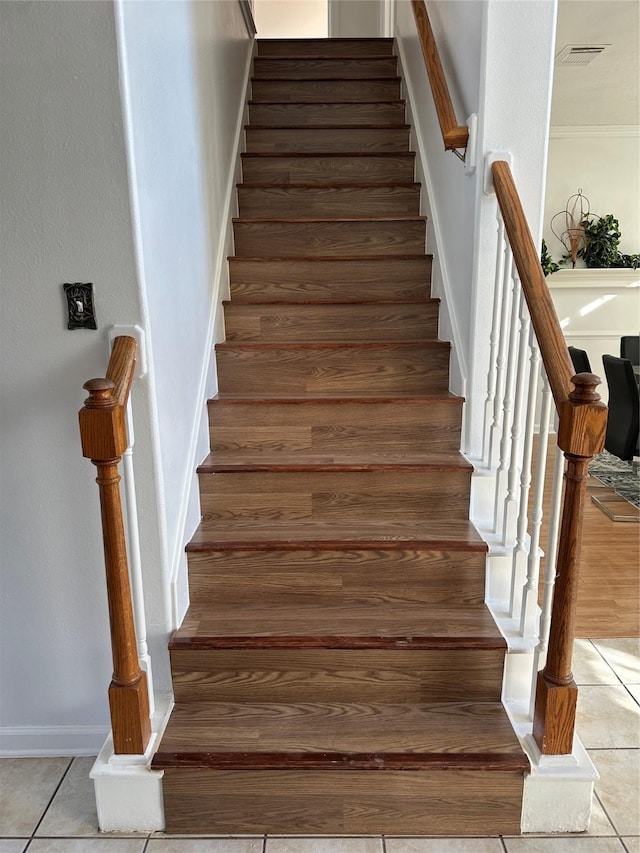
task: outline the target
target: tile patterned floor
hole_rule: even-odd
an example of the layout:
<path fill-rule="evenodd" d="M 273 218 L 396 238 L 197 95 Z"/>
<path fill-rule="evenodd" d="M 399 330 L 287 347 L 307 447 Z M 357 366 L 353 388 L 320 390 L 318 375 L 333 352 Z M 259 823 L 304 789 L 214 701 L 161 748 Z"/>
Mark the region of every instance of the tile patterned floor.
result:
<path fill-rule="evenodd" d="M 640 639 L 577 641 L 574 656 L 574 673 L 579 686 L 578 731 L 600 774 L 590 829 L 580 835 L 466 838 L 420 838 L 366 837 L 359 838 L 245 837 L 168 837 L 161 834 L 103 834 L 98 833 L 92 785 L 88 777 L 93 758 L 32 758 L 0 760 L 0 853 L 181 853 L 640 853 Z"/>

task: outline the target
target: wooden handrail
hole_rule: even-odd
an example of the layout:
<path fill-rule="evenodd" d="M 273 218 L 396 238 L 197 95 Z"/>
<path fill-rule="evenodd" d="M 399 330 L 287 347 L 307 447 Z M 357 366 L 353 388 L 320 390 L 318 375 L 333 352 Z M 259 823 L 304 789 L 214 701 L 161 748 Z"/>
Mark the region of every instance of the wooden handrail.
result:
<path fill-rule="evenodd" d="M 93 379 L 83 385 L 90 394 L 79 414 L 80 429 L 83 455 L 91 460 L 99 472 L 96 481 L 99 487 L 113 664 L 113 675 L 109 690 L 109 701 L 115 754 L 144 754 L 151 734 L 147 680 L 139 665 L 119 483 L 118 465 L 128 445 L 126 425 L 126 408 L 135 366 L 136 340 L 129 337 L 117 337 L 114 342 L 106 378 Z"/>
<path fill-rule="evenodd" d="M 492 163 L 493 183 L 516 267 L 538 342 L 543 363 L 559 414 L 558 445 L 564 452 L 567 462 L 561 524 L 556 563 L 556 578 L 546 666 L 538 675 L 534 710 L 533 735 L 543 754 L 568 754 L 572 752 L 577 698 L 577 688 L 571 671 L 582 525 L 589 461 L 603 449 L 608 411 L 595 390 L 601 379 L 589 373 L 575 375 L 566 344 L 509 165 L 505 160 Z"/>
<path fill-rule="evenodd" d="M 412 0 L 412 5 L 421 46 L 429 79 L 444 144 L 446 150 L 463 149 L 468 145 L 469 132 L 466 126 L 458 124 L 430 22 L 424 0 Z"/>

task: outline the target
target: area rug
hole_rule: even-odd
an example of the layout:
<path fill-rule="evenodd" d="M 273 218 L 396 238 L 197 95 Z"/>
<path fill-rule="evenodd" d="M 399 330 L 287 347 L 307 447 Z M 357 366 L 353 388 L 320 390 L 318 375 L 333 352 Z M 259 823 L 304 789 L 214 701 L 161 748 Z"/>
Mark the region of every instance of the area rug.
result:
<path fill-rule="evenodd" d="M 611 488 L 618 494 L 634 506 L 640 510 L 640 463 L 636 461 L 624 461 L 604 450 L 591 461 L 589 468 L 590 474 L 598 480 Z"/>

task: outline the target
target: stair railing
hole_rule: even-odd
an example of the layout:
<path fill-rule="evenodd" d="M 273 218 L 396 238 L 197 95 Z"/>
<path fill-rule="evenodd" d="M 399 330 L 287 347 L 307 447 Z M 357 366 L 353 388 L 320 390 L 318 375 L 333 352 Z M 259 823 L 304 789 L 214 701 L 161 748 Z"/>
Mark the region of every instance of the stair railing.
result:
<path fill-rule="evenodd" d="M 458 124 L 432 29 L 424 0 L 412 0 L 412 5 L 421 46 L 429 79 L 445 149 L 458 153 L 456 149 L 466 149 L 469 138 L 469 131 L 467 126 Z"/>
<path fill-rule="evenodd" d="M 578 691 L 571 671 L 583 512 L 590 459 L 603 449 L 608 411 L 595 390 L 601 379 L 593 374 L 575 374 L 508 161 L 491 156 L 491 177 L 497 198 L 498 240 L 482 458 L 488 472 L 495 473 L 493 516 L 488 528 L 497 546 L 512 559 L 505 624 L 514 622 L 513 639 L 536 643 L 533 664 L 530 716 L 533 720 L 533 737 L 541 754 L 566 755 L 572 752 Z M 427 71 L 446 149 L 467 146 L 466 129 L 457 123 L 424 0 L 411 0 Z M 552 401 L 555 405 L 558 449 L 554 471 L 540 615 L 538 624 L 538 597 L 543 498 Z M 538 449 L 533 496 L 531 492 L 534 437 L 538 421 Z M 545 667 L 538 672 L 539 663 L 546 659 Z"/>
<path fill-rule="evenodd" d="M 514 304 L 519 303 L 520 332 L 509 337 L 518 355 L 508 363 L 516 365 L 516 398 L 512 414 L 503 409 L 503 433 L 511 421 L 511 466 L 502 522 L 503 543 L 510 537 L 510 500 L 514 503 L 514 511 L 526 515 L 528 499 L 527 477 L 531 467 L 529 447 L 523 458 L 518 445 L 520 416 L 523 410 L 523 398 L 527 383 L 525 376 L 527 339 L 532 352 L 539 352 L 558 417 L 557 443 L 566 460 L 562 514 L 555 564 L 555 579 L 545 667 L 537 674 L 533 720 L 533 736 L 542 754 L 568 754 L 572 752 L 577 692 L 571 669 L 583 515 L 589 461 L 603 449 L 608 411 L 595 390 L 601 379 L 589 372 L 575 375 L 553 303 L 508 162 L 496 159 L 491 166 L 493 183 L 513 262 Z M 511 470 L 524 476 L 520 500 L 513 497 Z M 535 409 L 535 381 L 530 376 L 528 415 L 530 422 Z M 537 587 L 537 577 L 528 576 L 523 594 L 526 599 L 526 587 Z M 521 514 L 517 539 L 522 541 L 526 527 Z M 528 316 L 535 334 L 529 337 Z M 550 403 L 543 397 L 543 410 Z"/>
<path fill-rule="evenodd" d="M 102 521 L 104 553 L 113 663 L 113 677 L 108 690 L 114 750 L 116 754 L 143 755 L 150 740 L 151 732 L 147 678 L 139 663 L 120 490 L 119 464 L 128 447 L 126 411 L 136 360 L 136 339 L 125 336 L 115 338 L 105 378 L 92 379 L 82 386 L 90 393 L 79 414 L 83 456 L 90 459 L 97 469 Z"/>

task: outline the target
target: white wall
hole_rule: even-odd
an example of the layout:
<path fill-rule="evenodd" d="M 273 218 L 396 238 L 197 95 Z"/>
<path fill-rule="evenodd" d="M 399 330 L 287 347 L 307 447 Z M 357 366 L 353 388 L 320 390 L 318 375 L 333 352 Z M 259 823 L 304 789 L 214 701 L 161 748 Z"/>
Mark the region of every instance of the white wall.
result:
<path fill-rule="evenodd" d="M 384 0 L 329 0 L 329 8 L 330 36 L 335 38 L 340 37 L 352 37 L 356 38 L 369 37 L 380 37 L 386 35 L 384 31 L 386 10 Z"/>
<path fill-rule="evenodd" d="M 21 753 L 96 753 L 108 729 L 107 687 L 112 673 L 97 488 L 91 463 L 81 457 L 77 417 L 84 398 L 83 381 L 105 373 L 108 329 L 113 324 L 140 324 L 146 333 L 150 357 L 149 378 L 134 383 L 135 461 L 149 637 L 156 688 L 169 689 L 166 643 L 171 623 L 167 581 L 184 563 L 182 548 L 199 516 L 193 490 L 193 465 L 206 451 L 205 396 L 215 388 L 209 377 L 211 342 L 217 333 L 215 304 L 225 287 L 225 258 L 230 246 L 226 205 L 233 187 L 237 133 L 251 44 L 237 0 L 184 3 L 162 2 L 52 2 L 1 2 L 2 35 L 2 312 L 1 505 L 0 642 L 0 748 Z M 99 331 L 66 331 L 61 283 L 93 281 Z"/>
<path fill-rule="evenodd" d="M 280 0 L 255 0 L 254 7 L 254 13 L 258 38 L 323 38 L 328 36 L 328 0 Z"/>
<path fill-rule="evenodd" d="M 477 172 L 471 177 L 465 177 L 461 163 L 450 153 L 444 153 L 409 0 L 397 0 L 396 33 L 406 60 L 406 72 L 414 94 L 416 131 L 423 141 L 435 240 L 432 250 L 438 254 L 442 285 L 452 318 L 448 324 L 456 347 L 460 386 L 452 385 L 453 390 L 466 392 L 465 451 L 472 457 L 479 455 L 488 360 L 496 234 L 495 199 L 483 194 L 485 156 L 491 151 L 508 150 L 513 155 L 515 178 L 535 240 L 541 236 L 543 187 L 545 172 L 556 5 L 554 0 L 468 0 L 431 0 L 427 5 L 458 120 L 463 124 L 471 113 L 478 112 Z"/>
<path fill-rule="evenodd" d="M 82 383 L 105 372 L 107 353 L 106 327 L 117 322 L 141 322 L 129 212 L 113 6 L 107 2 L 1 2 L 2 41 L 1 62 L 2 185 L 1 225 L 2 253 L 1 466 L 0 676 L 1 748 L 44 752 L 55 748 L 96 751 L 109 727 L 106 691 L 112 673 L 95 468 L 81 456 L 77 413 L 86 395 Z M 67 331 L 64 313 L 63 282 L 93 281 L 99 331 Z"/>
<path fill-rule="evenodd" d="M 576 126 L 569 128 L 551 128 L 544 217 L 544 237 L 551 255 L 558 261 L 566 251 L 551 231 L 550 222 L 555 214 L 565 209 L 568 199 L 580 189 L 590 202 L 591 211 L 599 215 L 613 214 L 619 221 L 621 233 L 620 251 L 630 254 L 640 253 L 640 127 L 604 126 L 584 127 Z M 564 219 L 560 218 L 555 224 L 556 231 Z"/>

